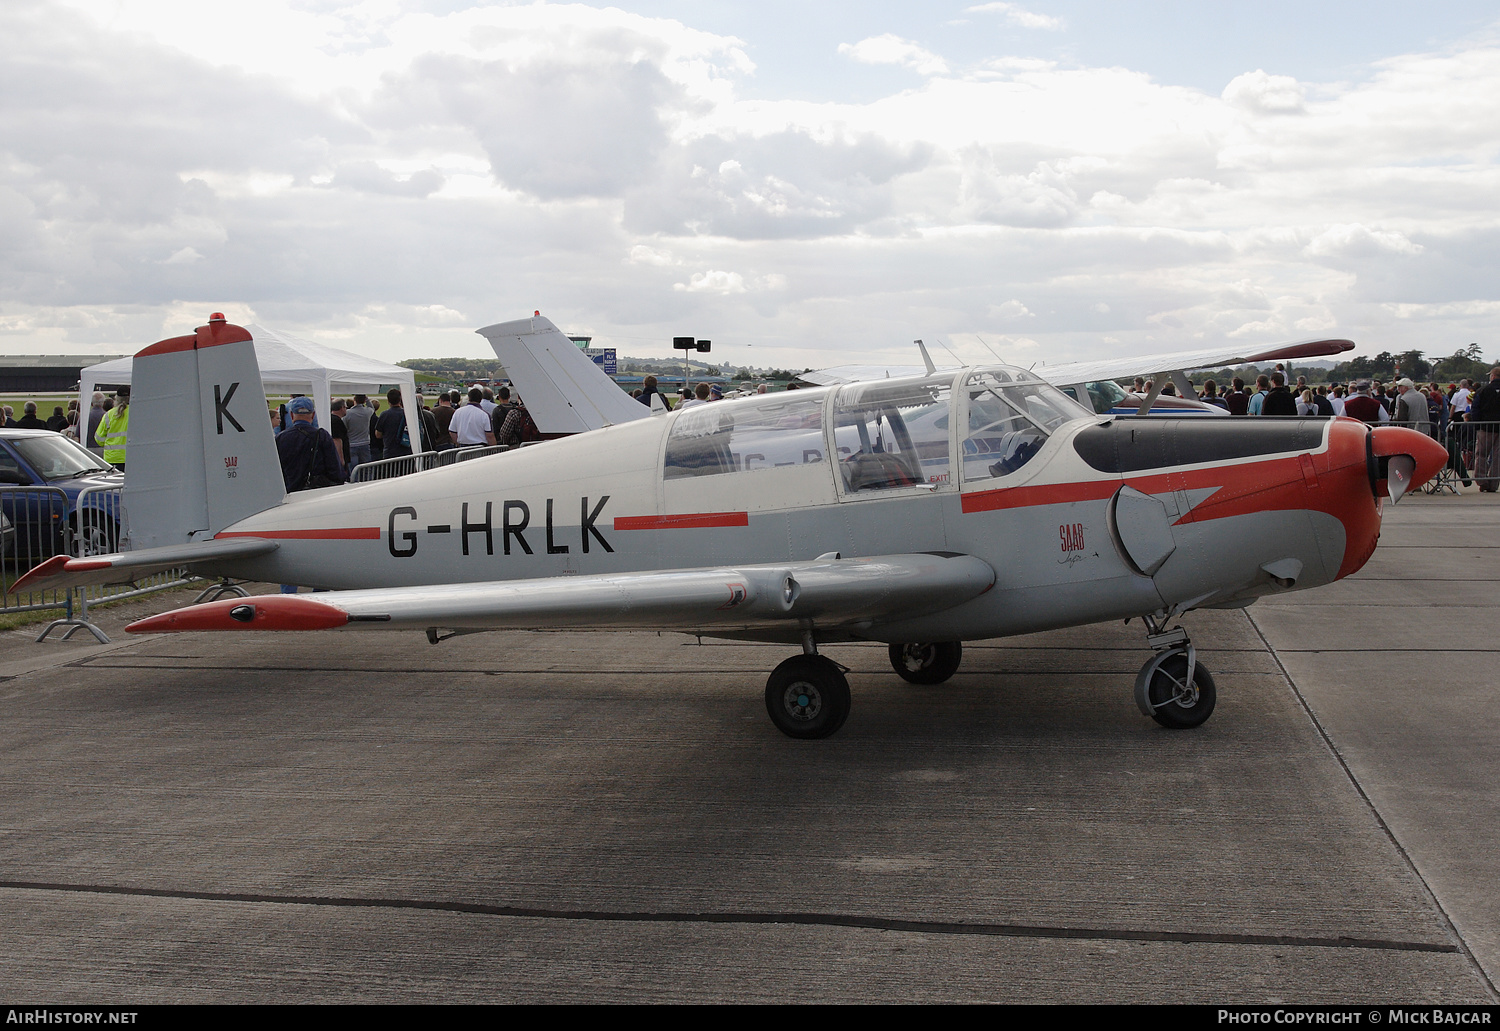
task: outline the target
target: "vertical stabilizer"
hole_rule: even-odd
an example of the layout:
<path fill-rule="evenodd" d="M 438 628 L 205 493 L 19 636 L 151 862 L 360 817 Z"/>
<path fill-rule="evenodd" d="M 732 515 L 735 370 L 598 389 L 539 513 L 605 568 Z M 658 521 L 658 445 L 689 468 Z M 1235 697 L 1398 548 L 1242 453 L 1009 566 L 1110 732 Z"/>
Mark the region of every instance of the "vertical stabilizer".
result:
<path fill-rule="evenodd" d="M 540 432 L 547 434 L 576 433 L 647 417 L 650 411 L 623 391 L 548 319 L 540 315 L 486 327 L 476 331 L 487 338 L 515 385 Z"/>
<path fill-rule="evenodd" d="M 164 546 L 202 539 L 247 516 L 282 503 L 286 494 L 251 334 L 217 315 L 192 335 L 164 340 L 139 352 L 134 358 L 124 497 L 129 536 L 134 549 Z"/>

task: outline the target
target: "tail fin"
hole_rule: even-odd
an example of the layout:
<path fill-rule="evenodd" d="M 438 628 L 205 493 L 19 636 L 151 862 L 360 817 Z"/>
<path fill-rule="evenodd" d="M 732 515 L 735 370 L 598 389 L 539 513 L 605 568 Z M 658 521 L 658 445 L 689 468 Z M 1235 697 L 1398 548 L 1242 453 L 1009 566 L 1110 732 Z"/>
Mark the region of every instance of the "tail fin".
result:
<path fill-rule="evenodd" d="M 485 327 L 476 331 L 486 337 L 520 393 L 539 430 L 545 434 L 576 433 L 646 417 L 650 412 L 628 395 L 547 318 L 540 316 Z"/>
<path fill-rule="evenodd" d="M 251 333 L 216 316 L 192 335 L 167 339 L 138 352 L 133 363 L 124 502 L 133 549 L 160 547 L 213 537 L 217 531 L 252 514 L 280 504 L 285 499 L 284 484 Z"/>

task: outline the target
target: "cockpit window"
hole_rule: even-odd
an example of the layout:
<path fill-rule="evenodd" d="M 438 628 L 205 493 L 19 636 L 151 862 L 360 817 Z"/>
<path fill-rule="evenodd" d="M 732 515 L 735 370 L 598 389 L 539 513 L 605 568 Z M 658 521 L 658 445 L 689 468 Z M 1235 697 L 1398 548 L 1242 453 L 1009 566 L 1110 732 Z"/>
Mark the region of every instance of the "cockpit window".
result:
<path fill-rule="evenodd" d="M 822 416 L 825 392 L 802 391 L 739 401 L 721 401 L 693 407 L 675 417 L 667 441 L 664 474 L 665 479 L 734 473 L 752 473 L 778 467 L 816 463 L 825 461 Z"/>
<path fill-rule="evenodd" d="M 1089 415 L 1088 411 L 1058 390 L 1040 381 L 1000 375 L 993 371 L 972 373 L 965 385 L 969 402 L 969 427 L 961 448 L 964 481 L 1003 477 L 1021 468 L 1035 456 L 1052 432 L 1067 421 Z"/>
<path fill-rule="evenodd" d="M 1085 386 L 1096 413 L 1107 413 L 1116 406 L 1125 402 L 1126 398 L 1126 391 L 1113 381 L 1104 380 L 1088 382 Z"/>
<path fill-rule="evenodd" d="M 844 491 L 855 492 L 944 483 L 950 479 L 949 441 L 949 414 L 952 374 L 920 381 L 893 384 L 878 382 L 849 385 L 839 393 L 834 415 L 834 442 Z"/>

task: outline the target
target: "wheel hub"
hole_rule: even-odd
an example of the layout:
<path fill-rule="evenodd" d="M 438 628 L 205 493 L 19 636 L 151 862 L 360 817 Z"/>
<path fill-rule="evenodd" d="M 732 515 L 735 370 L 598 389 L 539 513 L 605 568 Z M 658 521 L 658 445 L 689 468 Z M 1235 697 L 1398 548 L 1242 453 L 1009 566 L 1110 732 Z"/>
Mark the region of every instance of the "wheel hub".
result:
<path fill-rule="evenodd" d="M 784 702 L 786 710 L 793 718 L 801 720 L 814 720 L 822 709 L 822 698 L 815 686 L 804 682 L 789 686 L 784 693 Z"/>
<path fill-rule="evenodd" d="M 935 653 L 935 649 L 932 645 L 909 644 L 903 650 L 903 657 L 906 668 L 912 672 L 919 672 L 931 666 Z"/>

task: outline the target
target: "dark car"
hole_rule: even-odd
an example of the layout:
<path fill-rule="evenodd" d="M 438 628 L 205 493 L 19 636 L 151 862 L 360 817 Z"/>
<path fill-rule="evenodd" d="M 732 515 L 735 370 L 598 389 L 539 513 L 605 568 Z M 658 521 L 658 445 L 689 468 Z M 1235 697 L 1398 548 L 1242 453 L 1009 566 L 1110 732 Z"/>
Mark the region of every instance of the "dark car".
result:
<path fill-rule="evenodd" d="M 120 534 L 118 497 L 112 489 L 123 485 L 124 475 L 72 440 L 56 432 L 42 430 L 0 429 L 0 509 L 14 527 L 14 541 L 5 553 L 30 561 L 68 552 L 69 533 L 79 537 L 81 555 L 118 551 Z M 89 488 L 107 488 L 102 492 L 85 493 L 80 513 L 78 496 Z"/>

